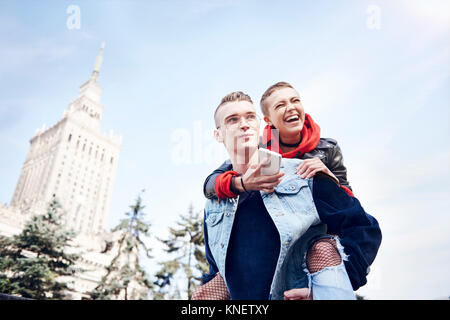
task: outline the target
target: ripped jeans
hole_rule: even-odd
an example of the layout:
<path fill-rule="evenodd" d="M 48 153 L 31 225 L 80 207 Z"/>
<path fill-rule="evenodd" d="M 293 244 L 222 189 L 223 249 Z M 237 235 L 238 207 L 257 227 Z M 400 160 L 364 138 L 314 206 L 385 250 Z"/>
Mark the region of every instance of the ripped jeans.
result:
<path fill-rule="evenodd" d="M 344 263 L 348 258 L 344 251 L 344 247 L 340 244 L 339 237 L 335 236 L 328 236 L 327 234 L 326 239 L 334 239 L 341 258 L 341 262 L 339 265 L 326 267 L 321 270 L 314 273 L 310 273 L 307 267 L 306 260 L 306 253 L 305 256 L 303 267 L 308 279 L 308 286 L 309 292 L 313 294 L 313 300 L 355 300 L 356 298 L 350 280 L 346 271 Z M 321 239 L 313 239 L 316 241 Z"/>

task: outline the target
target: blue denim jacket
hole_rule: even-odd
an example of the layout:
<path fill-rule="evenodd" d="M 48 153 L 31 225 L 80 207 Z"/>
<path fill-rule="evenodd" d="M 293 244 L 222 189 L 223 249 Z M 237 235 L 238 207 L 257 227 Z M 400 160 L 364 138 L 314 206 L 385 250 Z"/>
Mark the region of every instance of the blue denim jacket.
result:
<path fill-rule="evenodd" d="M 312 196 L 312 179 L 302 179 L 296 173 L 296 169 L 303 160 L 295 159 L 282 159 L 281 169 L 285 174 L 280 184 L 275 187 L 275 192 L 268 194 L 261 191 L 263 201 L 280 235 L 281 248 L 270 290 L 270 298 L 275 299 L 283 299 L 284 291 L 293 288 L 305 287 L 306 275 L 302 267 L 307 244 L 311 238 L 326 233 L 326 226 L 324 225 L 310 229 L 310 227 L 321 224 Z M 230 198 L 222 200 L 212 199 L 207 200 L 205 208 L 205 227 L 207 234 L 207 243 L 211 252 L 218 270 L 226 282 L 225 262 L 229 240 L 238 203 L 238 198 Z"/>

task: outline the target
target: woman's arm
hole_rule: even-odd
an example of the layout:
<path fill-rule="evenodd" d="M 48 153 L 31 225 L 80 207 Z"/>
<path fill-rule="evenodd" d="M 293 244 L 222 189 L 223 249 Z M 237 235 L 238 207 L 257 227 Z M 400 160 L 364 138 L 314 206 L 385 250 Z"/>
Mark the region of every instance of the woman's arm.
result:
<path fill-rule="evenodd" d="M 206 179 L 203 186 L 203 190 L 204 194 L 207 199 L 216 198 L 217 198 L 217 194 L 215 188 L 215 183 L 218 176 L 223 173 L 232 169 L 232 165 L 230 161 L 231 160 L 227 160 L 217 169 L 212 172 Z"/>
<path fill-rule="evenodd" d="M 350 196 L 354 196 L 351 188 L 347 180 L 347 170 L 343 163 L 343 158 L 341 150 L 335 139 L 325 138 L 323 139 L 326 144 L 326 148 L 320 147 L 326 153 L 326 157 L 320 158 L 313 155 L 304 160 L 297 168 L 297 174 L 304 178 L 310 178 L 316 175 L 317 173 L 322 172 L 333 178 Z"/>
<path fill-rule="evenodd" d="M 345 166 L 344 166 L 342 153 L 341 149 L 337 143 L 336 144 L 331 151 L 331 153 L 328 162 L 329 162 L 327 165 L 331 172 L 338 178 L 340 185 L 352 190 L 347 179 L 347 170 Z"/>
<path fill-rule="evenodd" d="M 226 161 L 222 166 L 215 170 L 212 174 L 208 176 L 204 184 L 204 193 L 205 197 L 210 198 L 216 197 L 220 199 L 235 197 L 239 194 L 248 191 L 261 190 L 269 193 L 273 192 L 275 186 L 279 184 L 284 173 L 282 172 L 272 175 L 261 175 L 261 169 L 263 164 L 252 165 L 247 170 L 244 175 L 240 175 L 236 172 L 231 170 L 232 168 L 231 161 L 228 165 Z"/>

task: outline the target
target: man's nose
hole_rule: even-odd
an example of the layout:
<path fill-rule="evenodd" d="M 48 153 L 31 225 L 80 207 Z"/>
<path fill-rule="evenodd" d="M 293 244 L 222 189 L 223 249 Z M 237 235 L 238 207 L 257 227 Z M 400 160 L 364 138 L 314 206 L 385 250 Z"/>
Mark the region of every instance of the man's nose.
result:
<path fill-rule="evenodd" d="M 240 129 L 244 130 L 245 131 L 249 129 L 250 127 L 248 123 L 246 122 L 248 121 L 243 120 L 245 121 L 241 121 L 240 124 Z"/>
<path fill-rule="evenodd" d="M 240 124 L 240 128 L 249 128 L 250 126 L 248 121 L 245 117 L 241 117 L 239 121 L 240 121 L 239 124 Z"/>

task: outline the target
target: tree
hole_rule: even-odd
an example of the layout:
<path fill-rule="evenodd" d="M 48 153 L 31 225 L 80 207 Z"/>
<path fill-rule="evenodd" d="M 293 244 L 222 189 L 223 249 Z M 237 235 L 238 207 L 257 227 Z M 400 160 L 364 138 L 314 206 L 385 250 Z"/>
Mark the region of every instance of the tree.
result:
<path fill-rule="evenodd" d="M 126 300 L 135 299 L 146 299 L 149 289 L 153 288 L 153 284 L 149 280 L 145 271 L 140 265 L 139 256 L 142 249 L 148 258 L 150 258 L 151 249 L 148 249 L 142 239 L 142 237 L 150 237 L 150 223 L 144 221 L 145 214 L 142 210 L 146 207 L 142 205 L 141 195 L 139 195 L 134 205 L 130 206 L 131 212 L 125 213 L 128 218 L 122 219 L 118 225 L 111 231 L 118 236 L 118 240 L 113 243 L 111 251 L 117 248 L 117 252 L 106 269 L 106 273 L 102 278 L 98 285 L 90 294 L 91 299 L 102 299 L 106 300 L 113 299 L 122 299 Z"/>
<path fill-rule="evenodd" d="M 355 296 L 356 294 L 356 300 L 366 300 L 365 296 L 360 295 L 356 293 Z"/>
<path fill-rule="evenodd" d="M 81 255 L 67 252 L 71 246 L 70 242 L 75 236 L 75 231 L 64 229 L 62 219 L 62 208 L 57 200 L 53 199 L 49 204 L 46 214 L 34 215 L 25 225 L 21 233 L 10 238 L 0 237 L 0 292 L 8 294 L 16 294 L 26 298 L 41 299 L 62 299 L 67 298 L 68 285 L 60 278 L 66 276 L 72 276 L 77 272 L 82 272 L 75 265 Z"/>
<path fill-rule="evenodd" d="M 190 299 L 195 289 L 201 282 L 201 275 L 208 272 L 208 268 L 204 250 L 203 220 L 199 213 L 195 213 L 192 204 L 188 208 L 188 215 L 180 215 L 180 221 L 176 222 L 177 228 L 169 227 L 169 236 L 167 240 L 159 239 L 165 246 L 164 251 L 173 257 L 173 259 L 160 263 L 161 268 L 156 275 L 157 280 L 154 282 L 159 288 L 159 292 L 155 293 L 155 298 L 165 299 L 179 298 L 179 294 L 170 294 L 166 289 L 168 285 L 173 287 L 175 274 L 179 271 L 183 272 L 186 283 L 185 291 L 187 294 L 188 299 Z"/>

